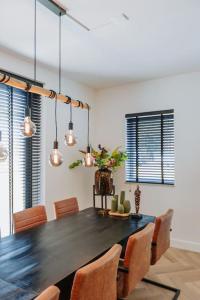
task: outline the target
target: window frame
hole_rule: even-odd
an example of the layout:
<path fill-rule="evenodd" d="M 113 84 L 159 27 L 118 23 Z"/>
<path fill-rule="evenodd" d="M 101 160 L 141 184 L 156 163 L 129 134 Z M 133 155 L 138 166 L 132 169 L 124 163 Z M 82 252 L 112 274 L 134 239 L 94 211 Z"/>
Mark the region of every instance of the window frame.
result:
<path fill-rule="evenodd" d="M 163 165 L 164 165 L 163 152 L 164 151 L 163 144 L 164 137 L 163 132 L 163 115 L 172 114 L 173 114 L 173 137 L 175 134 L 175 130 L 174 113 L 174 109 L 169 109 L 167 110 L 162 110 L 145 112 L 137 113 L 125 114 L 126 126 L 126 151 L 127 149 L 128 138 L 127 135 L 127 120 L 131 118 L 136 118 L 136 130 L 135 128 L 136 134 L 136 149 L 135 153 L 136 157 L 135 170 L 136 168 L 135 174 L 136 172 L 135 180 L 127 180 L 127 167 L 128 161 L 127 159 L 125 170 L 125 182 L 128 183 L 149 184 L 163 185 L 170 186 L 175 186 L 175 139 L 173 145 L 174 171 L 173 178 L 173 182 L 165 182 L 164 176 Z M 161 147 L 160 151 L 161 159 L 161 182 L 151 181 L 140 181 L 138 178 L 139 163 L 138 159 L 138 123 L 137 118 L 142 116 L 147 117 L 152 116 L 158 116 L 158 118 L 160 114 L 161 122 L 161 127 L 160 131 L 161 135 Z M 129 166 L 130 168 L 130 164 L 129 162 Z"/>

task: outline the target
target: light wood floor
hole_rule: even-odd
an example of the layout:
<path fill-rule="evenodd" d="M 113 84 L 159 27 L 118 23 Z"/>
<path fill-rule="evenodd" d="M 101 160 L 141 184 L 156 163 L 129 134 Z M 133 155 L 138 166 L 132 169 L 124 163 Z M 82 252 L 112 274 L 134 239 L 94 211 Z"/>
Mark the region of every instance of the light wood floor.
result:
<path fill-rule="evenodd" d="M 200 300 L 200 253 L 198 253 L 177 249 L 171 247 L 156 265 L 152 267 L 147 277 L 153 280 L 161 282 L 167 285 L 173 286 L 177 288 L 181 289 L 181 294 L 178 300 Z M 172 293 L 145 283 L 140 283 L 128 300 L 171 300 L 174 294 Z"/>

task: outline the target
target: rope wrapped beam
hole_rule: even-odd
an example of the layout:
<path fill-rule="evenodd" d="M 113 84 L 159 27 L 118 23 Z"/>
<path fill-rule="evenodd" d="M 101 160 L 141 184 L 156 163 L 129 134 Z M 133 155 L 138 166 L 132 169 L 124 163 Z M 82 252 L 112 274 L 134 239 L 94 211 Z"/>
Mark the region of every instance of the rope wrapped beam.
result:
<path fill-rule="evenodd" d="M 45 89 L 45 88 L 32 85 L 23 81 L 20 81 L 7 75 L 0 73 L 0 83 L 3 83 L 9 86 L 17 88 L 21 90 L 28 91 L 28 92 L 37 94 L 41 96 L 51 98 L 49 99 L 54 99 L 55 97 L 55 92 L 54 92 L 51 90 Z M 87 103 L 83 103 L 82 101 L 72 99 L 68 96 L 63 95 L 61 94 L 57 94 L 57 100 L 67 104 L 70 104 L 74 107 L 85 109 L 90 109 L 89 105 Z"/>

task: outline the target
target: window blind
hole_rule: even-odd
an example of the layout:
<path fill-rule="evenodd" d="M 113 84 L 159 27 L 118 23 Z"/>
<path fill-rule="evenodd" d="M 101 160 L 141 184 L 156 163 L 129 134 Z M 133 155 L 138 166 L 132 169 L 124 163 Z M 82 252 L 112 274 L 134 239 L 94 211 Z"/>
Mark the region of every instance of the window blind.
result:
<path fill-rule="evenodd" d="M 12 230 L 12 213 L 36 205 L 40 199 L 40 169 L 41 157 L 40 153 L 41 113 L 41 101 L 40 96 L 33 94 L 27 94 L 26 92 L 1 84 L 0 85 L 0 129 L 2 132 L 2 141 L 7 148 L 9 153 L 8 159 L 0 164 L 0 182 L 3 183 L 1 190 L 2 200 L 0 204 L 0 209 L 2 213 L 0 220 L 2 235 L 8 235 Z M 24 138 L 21 133 L 20 127 L 24 119 L 25 109 L 28 102 L 31 108 L 31 116 L 37 127 L 36 135 L 31 138 Z"/>
<path fill-rule="evenodd" d="M 136 114 L 126 114 L 126 146 L 128 157 L 126 164 L 126 181 L 129 182 L 153 183 L 166 184 L 174 184 L 175 179 L 174 176 L 174 110 L 168 110 L 166 111 L 153 112 Z"/>

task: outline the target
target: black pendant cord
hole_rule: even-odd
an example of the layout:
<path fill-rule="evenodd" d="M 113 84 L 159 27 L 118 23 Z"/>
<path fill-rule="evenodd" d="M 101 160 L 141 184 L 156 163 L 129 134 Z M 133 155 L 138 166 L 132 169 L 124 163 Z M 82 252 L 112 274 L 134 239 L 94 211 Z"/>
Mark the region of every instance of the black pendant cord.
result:
<path fill-rule="evenodd" d="M 59 18 L 59 95 L 61 92 L 61 19 L 62 15 L 60 13 Z M 58 133 L 57 116 L 57 93 L 55 96 L 55 124 L 56 136 L 55 141 L 58 145 Z"/>
<path fill-rule="evenodd" d="M 70 102 L 70 124 L 72 121 L 72 106 Z"/>
<path fill-rule="evenodd" d="M 55 127 L 56 135 L 55 140 L 57 144 L 58 141 L 58 135 L 57 120 L 57 95 L 56 93 L 55 102 Z"/>
<path fill-rule="evenodd" d="M 30 108 L 29 97 L 29 93 L 27 90 L 26 97 L 26 106 L 25 115 L 31 116 L 30 115 Z"/>
<path fill-rule="evenodd" d="M 90 130 L 89 132 L 90 126 L 90 117 L 89 108 L 88 111 L 88 147 L 90 147 L 90 142 L 89 144 L 90 140 Z"/>
<path fill-rule="evenodd" d="M 61 34 L 62 36 L 61 27 L 62 29 L 61 22 L 61 18 L 62 16 L 60 12 L 59 19 L 59 94 L 61 94 Z"/>
<path fill-rule="evenodd" d="M 34 58 L 34 80 L 36 83 L 37 73 L 37 0 L 35 0 L 34 3 L 34 44 L 33 48 Z M 31 100 L 29 97 L 29 92 L 27 92 L 27 98 L 28 96 L 27 105 L 29 111 L 29 115 L 31 118 L 31 104 L 33 100 L 33 93 L 31 93 Z"/>

